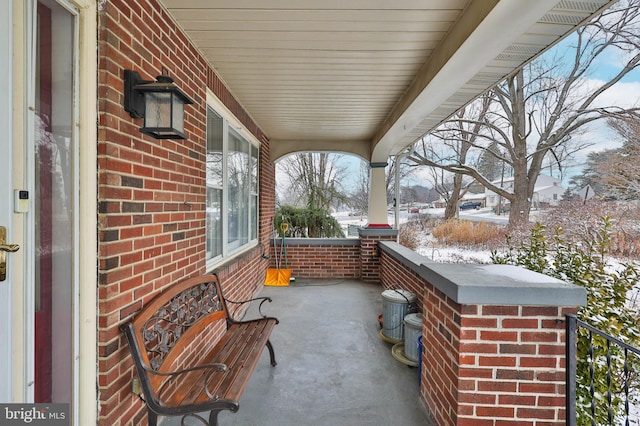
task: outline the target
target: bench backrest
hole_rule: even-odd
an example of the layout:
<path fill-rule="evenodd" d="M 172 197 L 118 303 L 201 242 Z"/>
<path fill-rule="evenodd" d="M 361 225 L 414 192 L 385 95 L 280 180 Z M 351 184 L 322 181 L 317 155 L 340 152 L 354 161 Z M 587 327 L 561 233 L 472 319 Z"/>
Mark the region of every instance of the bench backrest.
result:
<path fill-rule="evenodd" d="M 135 345 L 130 344 L 133 355 L 138 357 L 144 366 L 158 372 L 165 372 L 169 370 L 186 345 L 192 343 L 194 338 L 208 325 L 215 321 L 229 318 L 227 307 L 223 297 L 219 281 L 217 275 L 206 275 L 183 281 L 170 287 L 152 299 L 150 303 L 138 313 L 128 327 L 135 340 Z M 150 377 L 152 384 L 154 379 Z"/>

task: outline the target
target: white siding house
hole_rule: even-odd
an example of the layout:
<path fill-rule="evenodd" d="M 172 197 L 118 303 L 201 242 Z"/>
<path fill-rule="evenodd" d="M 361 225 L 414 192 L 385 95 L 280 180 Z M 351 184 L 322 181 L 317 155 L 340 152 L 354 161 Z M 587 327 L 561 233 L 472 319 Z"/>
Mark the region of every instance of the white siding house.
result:
<path fill-rule="evenodd" d="M 557 205 L 566 190 L 562 185 L 562 181 L 549 175 L 540 174 L 535 185 L 532 203 L 532 207 L 537 208 L 549 205 Z M 497 193 L 485 188 L 486 202 L 486 207 L 494 207 L 498 205 L 500 198 Z M 500 181 L 494 181 L 493 184 L 500 186 L 508 191 L 513 191 L 513 176 Z M 508 201 L 503 199 L 503 204 Z"/>

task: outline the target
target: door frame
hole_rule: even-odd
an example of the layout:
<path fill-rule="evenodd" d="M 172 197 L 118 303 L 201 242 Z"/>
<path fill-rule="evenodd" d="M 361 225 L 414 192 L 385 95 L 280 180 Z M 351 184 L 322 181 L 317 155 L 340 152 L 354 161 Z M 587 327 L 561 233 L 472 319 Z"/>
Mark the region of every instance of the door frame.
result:
<path fill-rule="evenodd" d="M 94 0 L 75 0 L 71 2 L 79 12 L 77 33 L 79 42 L 77 74 L 79 95 L 78 121 L 79 171 L 76 175 L 79 179 L 79 225 L 77 245 L 79 265 L 76 271 L 80 293 L 76 310 L 79 340 L 77 349 L 78 359 L 76 364 L 77 372 L 75 376 L 76 402 L 74 413 L 74 424 L 79 425 L 97 424 L 99 400 L 97 390 L 98 365 L 97 338 L 99 330 L 97 322 L 98 310 L 97 302 L 98 286 L 98 236 L 97 197 L 98 193 L 97 176 L 97 143 L 98 139 L 97 126 L 97 84 L 98 80 L 97 55 L 97 29 L 98 3 Z"/>
<path fill-rule="evenodd" d="M 74 425 L 96 424 L 98 412 L 97 377 L 97 248 L 97 85 L 97 2 L 93 0 L 57 0 L 62 6 L 73 7 L 77 13 L 76 48 L 77 57 L 75 75 L 77 82 L 75 129 L 78 152 L 78 169 L 75 175 L 78 200 L 77 204 L 79 219 L 74 248 L 78 251 L 77 262 L 73 275 L 77 285 L 74 298 L 74 383 L 72 416 Z M 35 56 L 33 34 L 35 23 L 36 0 L 10 0 L 12 11 L 9 20 L 13 29 L 12 39 L 13 60 L 10 72 L 11 76 L 13 104 L 11 143 L 13 150 L 13 165 L 23 165 L 12 169 L 11 201 L 15 189 L 28 189 L 32 195 L 34 182 L 29 182 L 33 167 L 28 161 L 31 155 L 28 151 L 33 142 L 34 116 L 34 76 L 33 65 Z M 12 402 L 33 402 L 33 317 L 34 313 L 33 270 L 33 259 L 29 260 L 26 247 L 8 257 L 8 267 L 12 272 L 12 304 L 14 308 L 10 322 L 13 353 L 11 364 L 13 375 L 11 382 Z M 33 221 L 25 213 L 14 213 L 9 234 L 23 246 L 33 240 Z"/>
<path fill-rule="evenodd" d="M 15 390 L 13 386 L 15 379 L 13 360 L 14 346 L 19 339 L 19 331 L 10 325 L 14 323 L 14 314 L 13 303 L 16 291 L 13 284 L 16 273 L 14 262 L 15 253 L 11 253 L 7 256 L 7 276 L 5 281 L 0 282 L 0 298 L 2 306 L 0 310 L 0 339 L 9 343 L 0 347 L 0 360 L 2 364 L 2 376 L 7 378 L 0 382 L 0 399 L 5 398 L 13 400 L 15 396 Z M 14 51 L 12 28 L 13 5 L 9 2 L 1 2 L 0 7 L 0 59 L 10 62 Z M 14 216 L 5 201 L 13 198 L 12 185 L 1 185 L 0 190 L 0 200 L 3 200 L 3 210 L 0 214 L 0 226 L 7 227 L 7 243 L 18 244 L 15 239 Z M 8 130 L 9 134 L 13 134 L 13 123 L 12 96 L 8 96 L 0 102 L 0 127 Z M 13 67 L 1 67 L 0 72 L 0 89 L 3 93 L 12 94 Z M 3 144 L 4 161 L 13 164 L 13 145 L 10 141 L 7 147 Z M 13 182 L 10 169 L 2 170 L 3 175 L 1 181 Z"/>

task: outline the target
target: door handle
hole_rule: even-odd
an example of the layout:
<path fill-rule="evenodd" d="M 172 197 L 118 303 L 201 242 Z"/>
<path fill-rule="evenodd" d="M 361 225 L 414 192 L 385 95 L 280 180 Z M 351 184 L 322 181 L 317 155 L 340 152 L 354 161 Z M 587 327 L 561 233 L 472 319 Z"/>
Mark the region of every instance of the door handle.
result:
<path fill-rule="evenodd" d="M 20 246 L 16 244 L 6 244 L 6 228 L 0 225 L 0 281 L 5 281 L 7 268 L 6 261 L 6 253 L 8 252 L 12 253 L 19 250 Z"/>

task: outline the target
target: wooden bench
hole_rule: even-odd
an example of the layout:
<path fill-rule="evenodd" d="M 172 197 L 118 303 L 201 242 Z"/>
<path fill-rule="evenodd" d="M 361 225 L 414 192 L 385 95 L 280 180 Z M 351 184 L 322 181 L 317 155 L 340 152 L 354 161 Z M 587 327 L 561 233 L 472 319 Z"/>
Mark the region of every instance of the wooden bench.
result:
<path fill-rule="evenodd" d="M 271 331 L 278 322 L 276 318 L 264 316 L 261 311 L 262 304 L 271 298 L 258 298 L 240 302 L 225 300 L 217 275 L 208 275 L 186 280 L 169 288 L 154 298 L 132 321 L 121 326 L 121 330 L 125 333 L 140 382 L 148 413 L 148 425 L 156 426 L 158 416 L 176 416 L 195 417 L 204 424 L 217 425 L 217 414 L 223 410 L 238 411 L 240 398 L 256 366 L 265 346 L 269 349 L 271 365 L 276 365 L 273 347 L 269 339 Z M 227 307 L 227 303 L 241 304 L 259 300 L 260 319 L 239 321 L 232 318 Z M 207 343 L 214 323 L 221 320 L 226 320 L 226 330 L 219 341 L 213 346 Z M 196 413 L 210 411 L 208 423 Z M 192 351 L 193 345 L 199 350 Z"/>

